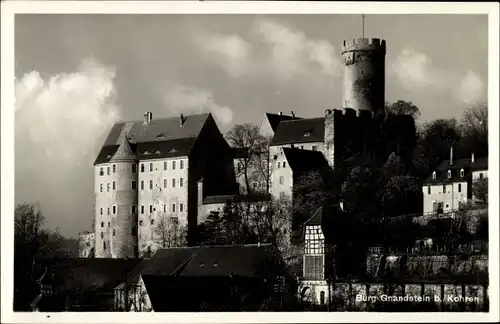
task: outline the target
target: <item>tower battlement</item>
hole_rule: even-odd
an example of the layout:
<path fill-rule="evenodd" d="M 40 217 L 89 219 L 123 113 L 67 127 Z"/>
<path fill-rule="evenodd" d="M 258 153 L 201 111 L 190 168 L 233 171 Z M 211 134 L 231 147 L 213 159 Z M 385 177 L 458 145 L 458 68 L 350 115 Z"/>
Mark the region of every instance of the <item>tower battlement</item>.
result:
<path fill-rule="evenodd" d="M 344 40 L 342 44 L 342 54 L 347 52 L 360 51 L 369 51 L 378 52 L 384 55 L 386 54 L 386 41 L 378 38 L 357 38 L 350 41 Z"/>
<path fill-rule="evenodd" d="M 372 111 L 368 110 L 357 110 L 350 108 L 345 108 L 343 109 L 326 109 L 325 112 L 325 117 L 327 117 L 333 115 L 334 119 L 336 117 L 344 117 L 342 116 L 351 117 L 356 117 L 362 119 L 374 119 L 374 114 Z"/>

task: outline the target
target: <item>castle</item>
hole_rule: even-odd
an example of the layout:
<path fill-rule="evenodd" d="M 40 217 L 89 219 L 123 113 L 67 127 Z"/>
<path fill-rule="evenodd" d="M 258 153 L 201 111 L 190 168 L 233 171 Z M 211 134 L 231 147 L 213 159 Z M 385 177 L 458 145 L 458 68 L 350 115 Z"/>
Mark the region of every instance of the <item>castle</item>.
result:
<path fill-rule="evenodd" d="M 154 226 L 167 219 L 169 224 L 186 228 L 189 246 L 189 234 L 202 220 L 207 209 L 200 208 L 208 196 L 238 195 L 238 179 L 234 176 L 237 157 L 224 138 L 211 114 L 192 115 L 163 119 L 153 119 L 151 113 L 147 112 L 142 121 L 116 123 L 110 131 L 95 161 L 95 257 L 120 258 L 142 257 L 147 250 L 154 249 Z M 303 119 L 293 116 L 267 114 L 262 129 L 267 127 L 267 135 L 273 136 L 269 146 L 270 179 L 268 185 L 257 185 L 273 196 L 288 195 L 293 198 L 293 183 L 298 175 L 313 169 L 334 170 L 336 184 L 340 183 L 347 166 L 371 159 L 384 161 L 390 152 L 397 151 L 403 154 L 414 144 L 415 128 L 413 118 L 409 116 L 386 116 L 384 111 L 385 103 L 385 67 L 386 41 L 378 39 L 357 38 L 352 41 L 344 41 L 342 47 L 344 66 L 340 109 L 327 110 L 322 118 Z"/>

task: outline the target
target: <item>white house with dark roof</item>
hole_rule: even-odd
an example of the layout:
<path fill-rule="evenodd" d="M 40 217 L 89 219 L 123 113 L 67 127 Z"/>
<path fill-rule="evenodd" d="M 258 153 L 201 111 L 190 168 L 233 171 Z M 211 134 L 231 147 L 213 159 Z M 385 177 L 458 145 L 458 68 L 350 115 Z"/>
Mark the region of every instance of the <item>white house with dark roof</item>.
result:
<path fill-rule="evenodd" d="M 453 149 L 450 149 L 450 159 L 442 161 L 425 180 L 422 187 L 423 199 L 423 214 L 436 213 L 444 213 L 453 211 L 459 209 L 460 205 L 472 199 L 472 186 L 473 182 L 484 177 L 487 177 L 488 163 L 487 157 L 476 158 L 473 153 L 470 158 L 463 158 L 453 159 Z"/>
<path fill-rule="evenodd" d="M 110 257 L 114 258 L 142 256 L 146 251 L 154 251 L 157 247 L 158 225 L 163 218 L 175 228 L 187 228 L 189 232 L 194 229 L 198 222 L 198 180 L 204 178 L 204 195 L 233 194 L 236 189 L 230 149 L 211 114 L 193 115 L 159 119 L 152 119 L 152 115 L 149 111 L 141 121 L 118 123 L 113 126 L 95 161 L 95 193 L 96 199 L 95 218 L 95 230 L 96 236 L 95 253 L 96 257 Z"/>

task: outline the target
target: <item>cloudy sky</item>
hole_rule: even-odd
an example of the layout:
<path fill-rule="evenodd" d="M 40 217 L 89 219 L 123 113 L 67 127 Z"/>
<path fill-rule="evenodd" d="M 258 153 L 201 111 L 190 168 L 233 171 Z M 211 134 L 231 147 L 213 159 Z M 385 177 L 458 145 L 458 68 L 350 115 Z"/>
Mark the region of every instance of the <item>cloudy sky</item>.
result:
<path fill-rule="evenodd" d="M 236 123 L 260 123 L 264 112 L 295 111 L 297 115 L 305 117 L 323 116 L 325 108 L 339 108 L 341 75 L 340 46 L 342 40 L 361 36 L 361 17 L 357 15 L 294 15 L 288 16 L 220 15 L 203 16 L 197 15 L 15 15 L 15 60 L 16 84 L 15 141 L 16 148 L 15 195 L 16 203 L 39 200 L 47 218 L 47 226 L 60 229 L 63 234 L 75 236 L 79 231 L 90 230 L 93 214 L 93 161 L 107 132 L 115 120 L 140 120 L 145 111 L 151 111 L 154 117 L 176 116 L 182 113 L 209 111 L 213 113 L 223 132 Z M 420 108 L 422 121 L 440 118 L 460 117 L 464 109 L 486 98 L 487 80 L 487 16 L 459 15 L 366 15 L 365 36 L 384 38 L 387 42 L 386 75 L 386 100 L 391 101 L 401 99 L 411 101 Z"/>

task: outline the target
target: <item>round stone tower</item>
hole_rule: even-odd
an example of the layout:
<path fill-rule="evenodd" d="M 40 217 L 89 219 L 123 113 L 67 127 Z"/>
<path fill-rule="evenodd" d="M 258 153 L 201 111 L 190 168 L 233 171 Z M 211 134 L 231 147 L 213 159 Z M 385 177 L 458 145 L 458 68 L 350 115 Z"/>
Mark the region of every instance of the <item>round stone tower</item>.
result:
<path fill-rule="evenodd" d="M 117 189 L 112 191 L 112 199 L 113 205 L 112 209 L 110 234 L 111 240 L 111 254 L 113 258 L 133 258 L 137 256 L 137 202 L 138 198 L 137 191 L 137 160 L 135 155 L 126 136 L 123 136 L 119 147 L 110 161 L 116 172 L 112 173 Z"/>
<path fill-rule="evenodd" d="M 358 111 L 365 110 L 369 111 L 373 114 L 383 111 L 385 103 L 385 67 L 386 41 L 375 38 L 370 39 L 366 38 L 358 38 L 351 41 L 343 41 L 342 48 L 342 54 L 344 62 L 342 98 L 342 108 L 350 108 Z"/>

